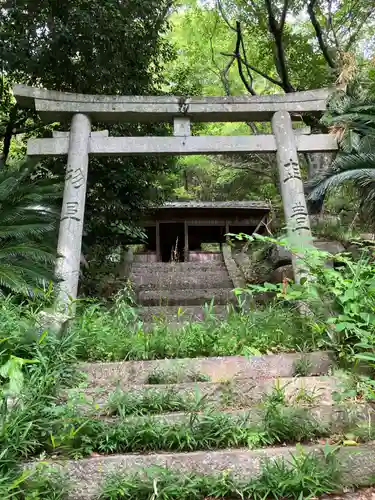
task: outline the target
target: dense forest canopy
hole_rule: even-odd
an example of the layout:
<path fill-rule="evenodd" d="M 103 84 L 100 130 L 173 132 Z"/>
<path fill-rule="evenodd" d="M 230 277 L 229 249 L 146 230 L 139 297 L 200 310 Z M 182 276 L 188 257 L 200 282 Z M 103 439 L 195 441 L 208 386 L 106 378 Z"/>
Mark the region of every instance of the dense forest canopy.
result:
<path fill-rule="evenodd" d="M 371 1 L 362 2 L 354 0 L 335 2 L 330 0 L 318 1 L 224 0 L 206 1 L 193 0 L 180 4 L 171 17 L 172 30 L 171 35 L 178 56 L 167 64 L 167 80 L 174 91 L 182 90 L 189 95 L 210 95 L 271 94 L 318 88 L 331 85 L 344 85 L 355 76 L 370 82 L 374 80 L 374 61 L 375 7 Z M 182 197 L 208 199 L 239 199 L 266 198 L 280 206 L 277 173 L 273 156 L 245 155 L 239 157 L 234 155 L 216 158 L 184 158 L 179 161 L 183 174 L 179 181 L 175 194 Z M 268 125 L 250 124 L 209 124 L 200 128 L 200 133 L 223 135 L 257 133 L 270 130 Z M 333 159 L 330 155 L 306 155 L 300 159 L 310 180 L 316 172 L 324 171 Z M 306 122 L 317 130 L 324 128 L 322 124 L 314 122 Z"/>

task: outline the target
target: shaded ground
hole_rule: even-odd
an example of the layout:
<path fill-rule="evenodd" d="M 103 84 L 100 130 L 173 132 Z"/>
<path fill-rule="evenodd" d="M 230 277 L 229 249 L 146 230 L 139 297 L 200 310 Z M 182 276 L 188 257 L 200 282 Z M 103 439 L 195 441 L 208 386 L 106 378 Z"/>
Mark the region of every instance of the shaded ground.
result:
<path fill-rule="evenodd" d="M 340 495 L 326 495 L 322 497 L 320 497 L 320 500 L 375 500 L 375 488 L 367 488 L 365 489 L 358 490 L 355 492 L 353 492 Z"/>

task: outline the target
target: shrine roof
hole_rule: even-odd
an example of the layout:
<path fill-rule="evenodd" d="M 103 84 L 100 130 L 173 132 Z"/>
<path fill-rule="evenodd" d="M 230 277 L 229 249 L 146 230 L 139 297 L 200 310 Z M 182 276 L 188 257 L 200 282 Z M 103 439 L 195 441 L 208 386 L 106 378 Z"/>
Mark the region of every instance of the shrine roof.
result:
<path fill-rule="evenodd" d="M 215 201 L 211 202 L 201 201 L 181 201 L 177 202 L 167 202 L 156 210 L 165 209 L 210 209 L 249 210 L 254 211 L 252 210 L 270 211 L 270 205 L 263 201 Z"/>

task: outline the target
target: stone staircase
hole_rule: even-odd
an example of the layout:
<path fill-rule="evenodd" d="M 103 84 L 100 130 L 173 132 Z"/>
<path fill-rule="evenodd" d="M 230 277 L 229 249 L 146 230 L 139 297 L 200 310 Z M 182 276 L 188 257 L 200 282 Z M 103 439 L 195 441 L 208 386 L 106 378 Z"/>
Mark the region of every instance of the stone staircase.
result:
<path fill-rule="evenodd" d="M 175 489 L 173 478 L 196 474 L 194 480 L 208 481 L 231 474 L 235 481 L 255 481 L 260 475 L 265 460 L 282 460 L 291 470 L 301 457 L 313 457 L 328 468 L 327 453 L 332 448 L 340 475 L 336 497 L 322 497 L 348 500 L 364 498 L 358 490 L 353 495 L 339 492 L 375 483 L 374 407 L 355 399 L 338 403 L 334 395 L 343 391 L 343 379 L 333 375 L 335 366 L 331 353 L 320 351 L 311 353 L 294 353 L 257 356 L 232 356 L 164 359 L 81 364 L 79 368 L 85 376 L 85 384 L 64 394 L 83 428 L 88 424 L 86 458 L 75 460 L 55 460 L 50 464 L 68 476 L 71 487 L 68 500 L 101 500 L 179 498 L 175 490 L 172 496 L 159 494 L 163 486 Z M 131 278 L 139 301 L 143 320 L 151 326 L 159 319 L 170 324 L 191 320 L 201 320 L 205 304 L 215 303 L 214 314 L 224 317 L 236 301 L 233 294 L 234 272 L 226 252 L 223 260 L 183 263 L 133 263 Z M 194 497 L 200 500 L 223 498 L 211 491 Z M 237 491 L 225 498 L 251 498 Z M 305 472 L 307 482 L 314 481 L 313 470 Z M 134 490 L 134 476 L 141 482 L 138 490 Z M 361 436 L 357 443 L 353 441 L 353 436 Z M 147 339 L 148 331 L 139 333 Z M 342 446 L 346 441 L 351 442 L 352 446 Z"/>
<path fill-rule="evenodd" d="M 235 297 L 233 293 L 234 286 L 222 258 L 204 262 L 160 263 L 145 263 L 134 261 L 130 276 L 136 296 L 137 303 L 141 306 L 140 314 L 145 323 L 157 319 L 162 320 L 169 324 L 187 321 L 200 321 L 204 315 L 203 305 L 209 306 L 210 312 L 220 317 L 224 317 L 228 310 L 227 304 L 235 304 Z"/>
<path fill-rule="evenodd" d="M 365 404 L 335 405 L 332 393 L 340 391 L 341 381 L 330 374 L 333 364 L 330 353 L 318 352 L 249 357 L 237 356 L 233 357 L 157 360 L 83 364 L 80 368 L 86 374 L 85 403 L 81 409 L 88 418 L 105 419 L 109 430 L 119 424 L 136 428 L 142 422 L 148 422 L 147 431 L 152 439 L 152 432 L 171 431 L 178 433 L 178 427 L 184 425 L 192 435 L 199 434 L 207 423 L 207 415 L 220 414 L 220 418 L 238 418 L 238 435 L 250 425 L 261 422 L 264 417 L 264 398 L 276 391 L 283 392 L 286 411 L 301 411 L 301 421 L 308 419 L 326 428 L 325 435 L 301 440 L 305 451 L 324 461 L 325 442 L 328 436 L 336 436 L 357 425 L 369 426 L 373 418 L 373 410 Z M 157 437 L 153 448 L 144 453 L 136 452 L 125 443 L 117 454 L 102 453 L 98 450 L 89 458 L 56 462 L 53 466 L 66 471 L 73 485 L 69 498 L 73 500 L 93 500 L 98 498 L 104 482 L 109 474 L 121 473 L 127 476 L 141 471 L 145 480 L 144 469 L 159 466 L 175 472 L 184 474 L 192 472 L 202 475 L 211 475 L 231 471 L 237 479 L 249 480 L 259 476 L 261 465 L 265 458 L 273 459 L 280 458 L 291 464 L 291 456 L 300 453 L 295 446 L 296 439 L 259 446 L 253 443 L 245 447 L 243 442 L 226 447 L 221 444 L 223 430 L 211 444 L 193 451 L 174 451 L 166 448 Z M 375 473 L 375 446 L 369 442 L 355 446 L 343 446 L 336 453 L 342 474 L 340 487 L 365 485 Z M 168 394 L 180 400 L 193 401 L 198 405 L 188 411 L 160 408 L 129 415 L 129 407 L 126 416 L 108 412 L 110 399 L 118 392 L 139 400 Z M 304 366 L 304 376 L 294 376 Z M 131 498 L 117 496 L 103 498 Z"/>

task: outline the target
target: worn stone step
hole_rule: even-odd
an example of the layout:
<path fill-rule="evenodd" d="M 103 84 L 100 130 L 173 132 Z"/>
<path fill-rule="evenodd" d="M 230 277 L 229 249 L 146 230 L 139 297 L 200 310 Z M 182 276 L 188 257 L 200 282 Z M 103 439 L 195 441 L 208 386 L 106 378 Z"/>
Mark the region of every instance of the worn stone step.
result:
<path fill-rule="evenodd" d="M 84 363 L 79 365 L 80 369 L 87 375 L 87 388 L 99 387 L 104 388 L 115 388 L 119 385 L 123 387 L 136 384 L 144 384 L 152 373 L 156 371 L 169 372 L 178 372 L 182 374 L 182 382 L 190 379 L 185 377 L 192 373 L 198 373 L 209 377 L 212 382 L 219 382 L 228 381 L 235 378 L 244 378 L 258 380 L 279 377 L 294 377 L 296 364 L 303 361 L 307 368 L 306 375 L 327 375 L 333 364 L 332 357 L 329 352 L 319 351 L 311 353 L 291 353 L 275 355 L 253 356 L 236 356 L 183 359 L 173 359 L 138 361 L 130 361 L 106 363 Z"/>
<path fill-rule="evenodd" d="M 183 306 L 188 305 L 199 305 L 210 304 L 213 300 L 215 304 L 222 305 L 237 302 L 236 297 L 233 292 L 233 288 L 227 288 L 223 289 L 219 288 L 213 288 L 211 289 L 187 289 L 171 290 L 169 294 L 169 290 L 143 290 L 138 293 L 138 303 L 144 306 L 169 305 L 179 305 Z"/>
<path fill-rule="evenodd" d="M 300 449 L 282 446 L 255 450 L 245 449 L 235 449 L 215 451 L 205 451 L 186 453 L 162 453 L 142 455 L 136 454 L 102 456 L 79 460 L 70 460 L 51 463 L 54 467 L 67 473 L 72 485 L 72 490 L 69 497 L 70 500 L 93 500 L 98 497 L 101 485 L 109 473 L 120 472 L 126 474 L 156 466 L 179 472 L 192 472 L 209 475 L 225 471 L 234 473 L 235 477 L 249 480 L 258 476 L 260 472 L 262 462 L 266 459 L 283 459 L 290 463 L 293 455 L 300 454 Z M 375 475 L 375 447 L 372 443 L 355 447 L 343 447 L 337 451 L 337 459 L 342 471 L 342 485 L 367 485 L 370 477 Z M 305 454 L 313 454 L 324 459 L 324 445 L 302 447 Z"/>
<path fill-rule="evenodd" d="M 225 264 L 223 260 L 215 260 L 207 262 L 190 262 L 168 263 L 159 262 L 153 263 L 145 263 L 137 262 L 133 263 L 132 268 L 132 273 L 144 271 L 151 268 L 153 272 L 187 272 L 189 273 L 197 271 L 207 271 L 212 270 L 212 271 L 220 269 L 226 270 Z"/>
<path fill-rule="evenodd" d="M 140 290 L 146 289 L 153 290 L 158 289 L 162 290 L 183 289 L 220 288 L 233 288 L 233 284 L 229 277 L 228 273 L 220 271 L 218 272 L 209 271 L 205 272 L 199 272 L 187 274 L 183 272 L 173 273 L 139 273 L 130 275 L 131 280 L 135 289 Z"/>
<path fill-rule="evenodd" d="M 315 422 L 317 426 L 335 436 L 344 435 L 349 432 L 354 434 L 360 430 L 367 434 L 369 421 L 373 422 L 375 417 L 375 409 L 370 404 L 353 402 L 339 405 L 331 404 L 328 399 L 312 404 L 307 404 L 300 401 L 296 396 L 298 391 L 290 395 L 288 405 L 280 407 L 280 414 L 285 418 L 294 418 L 298 415 L 299 420 Z M 221 416 L 225 415 L 234 419 L 238 418 L 240 424 L 245 422 L 253 426 L 262 425 L 265 417 L 265 407 L 259 402 L 250 407 L 238 408 L 220 407 L 220 404 L 203 407 L 196 406 L 196 409 L 183 412 L 123 415 L 109 412 L 108 408 L 97 403 L 90 405 L 86 404 L 76 407 L 83 418 L 100 419 L 111 425 L 116 425 L 120 422 L 126 422 L 130 425 L 145 422 L 149 423 L 174 425 L 176 424 L 189 425 L 194 417 L 195 424 L 219 412 Z"/>
<path fill-rule="evenodd" d="M 183 382 L 172 384 L 162 384 L 152 385 L 148 384 L 132 385 L 123 381 L 118 381 L 117 385 L 104 385 L 96 388 L 91 385 L 84 392 L 87 404 L 102 408 L 106 407 L 112 394 L 111 389 L 120 389 L 141 395 L 151 391 L 167 392 L 172 391 L 177 396 L 183 396 L 198 403 L 204 401 L 205 405 L 214 407 L 218 409 L 225 408 L 247 408 L 261 403 L 265 395 L 270 393 L 276 388 L 283 389 L 287 404 L 324 405 L 333 405 L 333 392 L 340 390 L 340 380 L 332 376 L 314 376 L 310 377 L 260 378 L 255 379 L 245 378 L 212 382 Z"/>
<path fill-rule="evenodd" d="M 225 317 L 234 312 L 233 306 L 229 305 L 214 305 L 216 306 L 206 308 L 199 306 L 167 306 L 163 307 L 159 306 L 155 306 L 143 307 L 139 309 L 138 313 L 141 319 L 145 322 L 149 322 L 178 323 L 182 323 L 188 321 L 202 321 L 209 315 L 213 315 L 216 317 L 224 319 Z"/>

